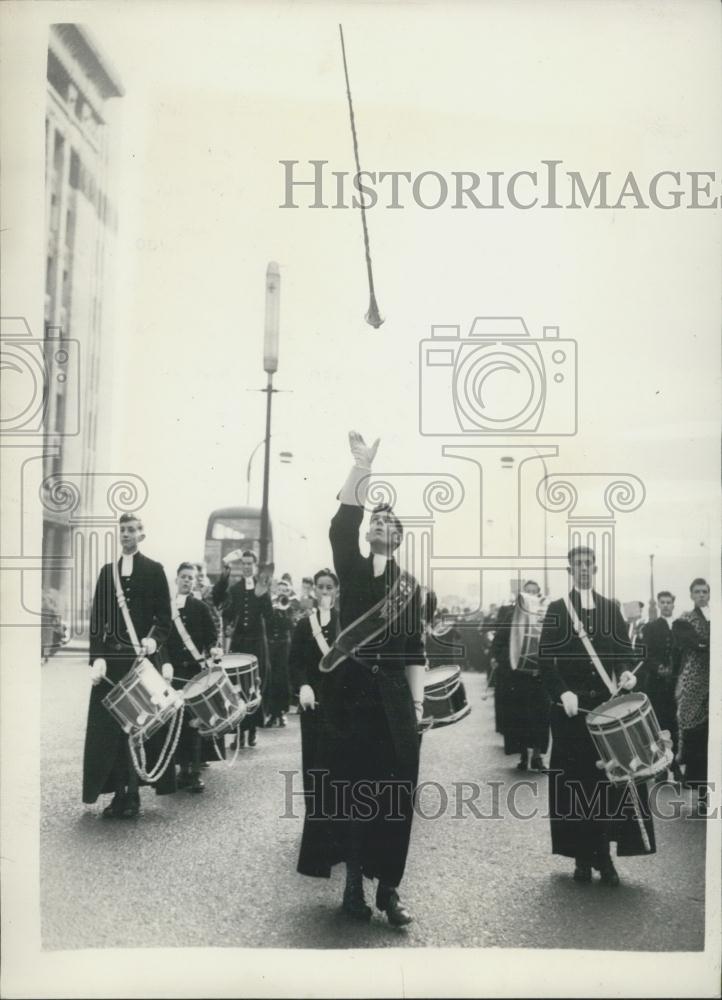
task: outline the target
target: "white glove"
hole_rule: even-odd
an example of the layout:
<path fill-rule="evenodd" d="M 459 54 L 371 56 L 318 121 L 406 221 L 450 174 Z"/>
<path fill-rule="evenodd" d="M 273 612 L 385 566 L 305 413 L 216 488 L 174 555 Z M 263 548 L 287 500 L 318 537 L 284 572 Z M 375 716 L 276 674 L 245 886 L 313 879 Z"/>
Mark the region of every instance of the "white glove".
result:
<path fill-rule="evenodd" d="M 214 662 L 218 662 L 222 659 L 223 655 L 223 651 L 222 647 L 218 646 L 214 646 L 209 650 L 211 658 Z"/>
<path fill-rule="evenodd" d="M 349 442 L 355 465 L 369 471 L 377 452 L 381 440 L 377 438 L 371 446 L 366 445 L 363 436 L 355 431 L 349 431 Z"/>
<path fill-rule="evenodd" d="M 421 723 L 423 719 L 423 701 L 414 701 L 414 706 L 416 715 L 416 719 L 417 723 Z"/>
<path fill-rule="evenodd" d="M 310 685 L 305 684 L 300 687 L 299 694 L 299 704 L 302 709 L 315 709 L 316 704 L 314 691 Z"/>
<path fill-rule="evenodd" d="M 101 658 L 97 658 L 90 667 L 90 677 L 92 685 L 95 686 L 100 683 L 101 679 L 106 678 L 107 666 L 105 659 Z"/>
<path fill-rule="evenodd" d="M 562 705 L 568 717 L 575 717 L 578 713 L 578 696 L 573 691 L 565 691 L 561 696 Z"/>
<path fill-rule="evenodd" d="M 225 566 L 230 566 L 230 564 L 238 560 L 242 557 L 243 553 L 243 549 L 237 549 L 230 552 L 224 557 L 222 561 Z"/>
<path fill-rule="evenodd" d="M 170 663 L 166 662 L 162 664 L 161 672 L 164 680 L 168 683 L 172 682 L 174 674 L 173 666 Z"/>
<path fill-rule="evenodd" d="M 619 679 L 619 687 L 624 690 L 630 691 L 636 686 L 637 680 L 636 676 L 628 670 L 622 673 Z"/>
<path fill-rule="evenodd" d="M 151 637 L 146 637 L 141 640 L 141 647 L 145 655 L 150 656 L 154 654 L 157 650 L 157 645 L 156 640 Z"/>

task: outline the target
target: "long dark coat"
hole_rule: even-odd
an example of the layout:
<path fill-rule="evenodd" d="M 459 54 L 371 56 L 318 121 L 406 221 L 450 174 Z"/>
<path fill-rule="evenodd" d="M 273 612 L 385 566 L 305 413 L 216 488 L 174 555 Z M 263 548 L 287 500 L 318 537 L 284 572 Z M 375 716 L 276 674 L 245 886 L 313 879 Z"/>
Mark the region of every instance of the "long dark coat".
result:
<path fill-rule="evenodd" d="M 261 595 L 256 594 L 254 589 L 246 589 L 244 579 L 230 585 L 230 576 L 223 575 L 214 585 L 212 595 L 215 605 L 221 609 L 224 623 L 231 631 L 229 653 L 244 653 L 255 656 L 258 662 L 262 693 L 262 702 L 254 713 L 245 716 L 242 725 L 242 731 L 253 730 L 258 726 L 262 727 L 267 703 L 269 678 L 266 628 L 271 616 L 272 608 L 270 596 L 267 592 Z"/>
<path fill-rule="evenodd" d="M 616 841 L 618 856 L 646 854 L 638 824 L 631 810 L 631 799 L 617 787 L 612 786 L 596 766 L 599 756 L 589 735 L 583 711 L 570 719 L 559 704 L 564 691 L 577 693 L 580 709 L 593 709 L 611 697 L 573 628 L 564 600 L 550 603 L 544 622 L 540 644 L 540 665 L 542 681 L 552 702 L 551 722 L 553 738 L 549 780 L 549 801 L 552 853 L 592 861 L 596 855 L 607 853 L 609 841 Z M 623 670 L 630 668 L 632 652 L 619 604 L 593 593 L 595 608 L 591 611 L 581 610 L 579 594 L 573 589 L 570 599 L 607 673 L 619 677 Z M 655 849 L 653 822 L 648 813 L 648 797 L 645 785 L 637 785 L 652 853 Z M 582 797 L 594 807 L 585 810 Z"/>
<path fill-rule="evenodd" d="M 217 625 L 210 610 L 204 601 L 189 595 L 179 613 L 180 618 L 200 654 L 205 657 L 218 640 Z M 196 728 L 189 726 L 194 716 L 186 707 L 174 762 L 183 765 L 198 763 L 202 760 L 213 761 L 218 759 L 211 739 L 201 739 Z M 203 663 L 197 663 L 185 646 L 177 627 L 172 623 L 162 659 L 169 661 L 174 669 L 173 687 L 183 691 L 186 682 L 198 674 L 203 667 Z M 224 756 L 224 740 L 219 740 L 219 750 Z"/>
<path fill-rule="evenodd" d="M 309 685 L 313 690 L 318 703 L 315 709 L 300 710 L 302 767 L 304 791 L 306 795 L 307 810 L 311 810 L 311 795 L 314 785 L 312 770 L 319 768 L 319 744 L 323 723 L 323 705 L 320 701 L 320 694 L 325 676 L 318 669 L 322 654 L 313 634 L 309 617 L 303 617 L 296 625 L 292 637 L 289 658 L 290 682 L 293 693 L 297 696 L 302 685 Z M 328 644 L 332 646 L 339 629 L 339 619 L 337 610 L 332 608 L 329 621 L 321 630 Z"/>
<path fill-rule="evenodd" d="M 323 712 L 317 759 L 327 775 L 316 783 L 314 813 L 306 816 L 298 866 L 300 873 L 329 878 L 332 865 L 349 859 L 351 819 L 356 818 L 361 840 L 361 863 L 363 875 L 396 887 L 402 879 L 408 851 L 419 762 L 419 742 L 415 712 L 404 666 L 424 662 L 420 595 L 418 586 L 398 628 L 361 650 L 357 658 L 344 660 L 332 673 L 324 675 L 320 695 Z M 336 571 L 340 581 L 340 625 L 342 630 L 386 596 L 401 571 L 393 559 L 388 560 L 384 575 L 374 578 L 372 556 L 362 557 L 359 547 L 359 531 L 363 518 L 363 508 L 342 504 L 331 522 L 330 536 Z M 342 787 L 352 799 L 342 802 Z M 353 805 L 359 805 L 359 811 L 353 816 Z"/>
<path fill-rule="evenodd" d="M 94 803 L 100 794 L 114 792 L 120 784 L 127 784 L 130 762 L 128 757 L 127 738 L 114 718 L 102 704 L 102 700 L 110 690 L 110 685 L 102 681 L 91 688 L 83 762 L 83 803 Z M 102 566 L 97 582 L 91 611 L 89 661 L 91 666 L 98 657 L 106 659 L 108 680 L 116 684 L 129 670 L 136 657 L 116 597 L 111 563 Z M 139 640 L 151 634 L 160 648 L 167 638 L 171 621 L 168 583 L 162 565 L 137 552 L 134 556 L 132 575 L 121 579 L 129 612 Z M 146 742 L 146 756 L 151 767 L 156 761 L 166 735 L 166 727 Z M 169 766 L 154 787 L 160 795 L 175 791 L 175 769 Z"/>
<path fill-rule="evenodd" d="M 710 623 L 698 608 L 679 616 L 673 627 L 674 656 L 679 665 L 679 675 L 675 695 L 677 703 L 680 760 L 685 766 L 685 781 L 693 787 L 706 784 L 708 776 L 710 636 Z"/>
<path fill-rule="evenodd" d="M 290 606 L 285 609 L 274 607 L 267 625 L 268 651 L 269 658 L 266 709 L 271 716 L 277 718 L 283 713 L 288 711 L 290 698 L 289 661 L 290 646 L 295 614 L 294 608 Z"/>
<path fill-rule="evenodd" d="M 549 742 L 549 705 L 547 696 L 540 679 L 520 670 L 512 670 L 510 658 L 510 643 L 514 605 L 508 605 L 499 609 L 491 652 L 497 664 L 495 697 L 499 704 L 499 722 L 504 740 L 504 750 L 507 755 L 525 753 L 528 747 L 545 753 Z"/>
<path fill-rule="evenodd" d="M 639 688 L 647 694 L 657 717 L 661 728 L 669 731 L 673 742 L 673 751 L 677 750 L 677 709 L 675 695 L 677 672 L 673 649 L 673 632 L 665 619 L 661 617 L 646 624 L 643 633 L 643 640 L 646 651 L 645 661 L 642 670 Z"/>

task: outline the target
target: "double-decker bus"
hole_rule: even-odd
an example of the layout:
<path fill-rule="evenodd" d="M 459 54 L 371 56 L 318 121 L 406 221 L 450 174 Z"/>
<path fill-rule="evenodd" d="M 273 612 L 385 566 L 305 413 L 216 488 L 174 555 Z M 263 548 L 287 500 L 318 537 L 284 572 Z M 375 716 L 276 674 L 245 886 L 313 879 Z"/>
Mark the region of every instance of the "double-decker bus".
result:
<path fill-rule="evenodd" d="M 243 506 L 217 509 L 210 514 L 207 526 L 205 544 L 205 559 L 208 575 L 212 582 L 216 582 L 221 573 L 222 559 L 230 552 L 236 549 L 251 550 L 260 558 L 261 508 Z M 268 532 L 268 562 L 273 562 L 273 539 L 272 526 L 269 517 Z M 232 577 L 240 576 L 240 562 L 236 568 L 232 568 Z"/>

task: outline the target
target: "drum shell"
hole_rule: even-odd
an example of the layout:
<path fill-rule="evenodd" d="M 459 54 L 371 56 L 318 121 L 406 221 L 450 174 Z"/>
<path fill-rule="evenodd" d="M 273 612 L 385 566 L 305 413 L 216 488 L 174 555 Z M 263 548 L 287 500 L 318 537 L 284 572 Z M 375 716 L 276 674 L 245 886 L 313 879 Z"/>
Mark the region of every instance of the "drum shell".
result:
<path fill-rule="evenodd" d="M 183 697 L 169 685 L 147 659 L 132 666 L 128 672 L 111 690 L 102 700 L 103 705 L 114 717 L 124 731 L 135 740 L 145 741 L 172 719 L 183 706 Z"/>
<path fill-rule="evenodd" d="M 440 666 L 429 670 L 424 687 L 423 719 L 422 726 L 428 729 L 430 719 L 432 728 L 441 728 L 459 721 L 467 716 L 471 711 L 461 677 L 460 667 L 455 666 Z"/>
<path fill-rule="evenodd" d="M 197 728 L 200 736 L 210 736 L 219 735 L 235 727 L 245 714 L 245 706 L 241 701 L 230 679 L 222 667 L 215 665 L 203 670 L 187 683 L 183 692 L 184 701 L 198 722 Z"/>
<path fill-rule="evenodd" d="M 261 683 L 258 659 L 251 654 L 225 654 L 223 661 L 223 668 L 226 672 L 235 690 L 247 703 L 251 713 L 260 702 Z"/>
<path fill-rule="evenodd" d="M 587 716 L 586 723 L 589 734 L 606 767 L 610 782 L 622 784 L 630 780 L 643 781 L 665 770 L 671 761 L 671 753 L 664 748 L 661 741 L 661 730 L 652 706 L 646 695 L 641 693 L 617 697 L 599 706 Z M 617 715 L 620 705 L 628 707 L 628 711 Z M 611 712 L 615 713 L 615 718 L 608 717 Z"/>

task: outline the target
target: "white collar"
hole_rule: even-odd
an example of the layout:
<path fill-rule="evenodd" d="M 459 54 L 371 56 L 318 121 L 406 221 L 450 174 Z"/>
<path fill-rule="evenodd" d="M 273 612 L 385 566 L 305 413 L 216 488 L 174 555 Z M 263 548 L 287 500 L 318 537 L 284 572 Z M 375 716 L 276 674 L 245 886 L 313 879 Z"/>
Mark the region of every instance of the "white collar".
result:
<path fill-rule="evenodd" d="M 186 603 L 189 594 L 177 594 L 175 599 L 175 603 L 178 610 L 183 609 Z"/>
<path fill-rule="evenodd" d="M 668 616 L 660 616 L 666 623 L 667 624 L 669 629 L 671 630 L 673 625 L 673 620 L 672 616 L 666 617 Z"/>
<path fill-rule="evenodd" d="M 582 589 L 575 587 L 575 589 L 580 599 L 580 607 L 584 610 L 590 610 L 595 608 L 592 588 L 586 589 Z"/>
<path fill-rule="evenodd" d="M 702 614 L 707 621 L 710 621 L 710 609 L 708 605 L 698 609 Z"/>
<path fill-rule="evenodd" d="M 388 558 L 385 554 L 373 553 L 373 571 L 374 577 L 381 576 L 385 571 L 388 560 Z"/>
<path fill-rule="evenodd" d="M 318 615 L 321 627 L 325 627 L 330 622 L 331 618 L 331 608 L 318 608 Z"/>
<path fill-rule="evenodd" d="M 255 589 L 255 581 L 252 575 L 251 577 L 243 577 L 244 582 L 245 590 L 251 590 Z"/>
<path fill-rule="evenodd" d="M 121 560 L 121 576 L 128 576 L 132 575 L 134 564 L 134 557 L 135 553 L 128 555 L 123 552 Z"/>

